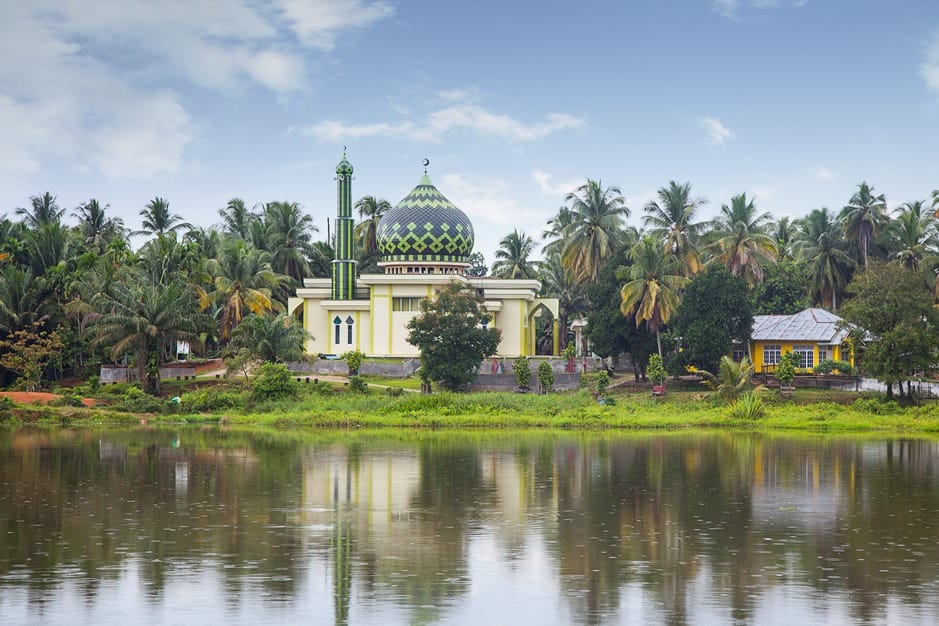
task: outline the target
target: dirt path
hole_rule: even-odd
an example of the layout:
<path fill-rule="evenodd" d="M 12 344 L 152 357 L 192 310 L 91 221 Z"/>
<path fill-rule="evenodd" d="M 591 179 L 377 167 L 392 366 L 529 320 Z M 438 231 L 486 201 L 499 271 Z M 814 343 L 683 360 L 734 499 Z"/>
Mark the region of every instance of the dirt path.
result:
<path fill-rule="evenodd" d="M 0 397 L 7 397 L 19 404 L 48 403 L 61 398 L 62 395 L 45 392 L 0 392 Z M 86 406 L 93 406 L 96 402 L 90 398 L 82 398 L 82 403 Z"/>

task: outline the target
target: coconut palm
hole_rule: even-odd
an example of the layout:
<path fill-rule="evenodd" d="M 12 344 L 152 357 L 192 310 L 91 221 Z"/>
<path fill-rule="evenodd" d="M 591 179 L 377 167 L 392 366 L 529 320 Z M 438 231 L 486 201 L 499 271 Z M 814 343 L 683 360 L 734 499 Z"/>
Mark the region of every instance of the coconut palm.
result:
<path fill-rule="evenodd" d="M 66 209 L 59 209 L 56 197 L 51 195 L 48 191 L 39 196 L 34 196 L 30 198 L 31 208 L 16 208 L 15 214 L 22 216 L 24 221 L 29 228 L 38 228 L 41 224 L 55 223 L 59 223 Z"/>
<path fill-rule="evenodd" d="M 496 278 L 511 279 L 529 279 L 536 278 L 538 271 L 538 262 L 529 260 L 535 245 L 531 237 L 515 229 L 501 240 L 495 255 L 496 259 L 491 267 L 491 275 Z"/>
<path fill-rule="evenodd" d="M 229 239 L 222 247 L 218 258 L 208 260 L 208 268 L 213 277 L 212 288 L 208 295 L 210 301 L 220 308 L 219 336 L 223 341 L 229 339 L 232 332 L 249 313 L 262 314 L 284 308 L 281 304 L 272 298 L 272 292 L 287 282 L 288 278 L 273 271 L 269 262 L 270 254 L 265 251 L 251 248 L 243 239 Z"/>
<path fill-rule="evenodd" d="M 542 284 L 542 293 L 544 297 L 553 297 L 559 299 L 559 324 L 562 332 L 566 332 L 568 325 L 568 321 L 571 317 L 585 314 L 587 310 L 587 297 L 585 285 L 574 280 L 561 262 L 560 253 L 554 250 L 539 267 L 539 279 Z"/>
<path fill-rule="evenodd" d="M 842 210 L 840 216 L 846 236 L 852 239 L 856 240 L 861 258 L 861 264 L 866 270 L 870 243 L 887 221 L 885 213 L 886 209 L 884 194 L 876 195 L 872 186 L 863 181 L 848 203 Z"/>
<path fill-rule="evenodd" d="M 386 200 L 369 195 L 365 195 L 356 202 L 355 207 L 363 221 L 356 225 L 354 233 L 357 242 L 364 255 L 372 255 L 377 249 L 377 232 L 378 224 L 385 213 L 391 209 L 391 204 Z"/>
<path fill-rule="evenodd" d="M 601 268 L 622 245 L 624 233 L 624 221 L 631 214 L 618 187 L 603 187 L 601 182 L 588 179 L 586 183 L 567 195 L 565 200 L 570 206 L 570 223 L 564 230 L 565 243 L 562 255 L 562 262 L 570 271 L 575 280 L 582 282 L 595 282 Z"/>
<path fill-rule="evenodd" d="M 244 350 L 258 360 L 266 362 L 291 362 L 305 359 L 304 342 L 312 338 L 304 329 L 300 322 L 284 313 L 275 317 L 267 315 L 253 314 L 247 316 L 233 332 L 230 346 L 231 350 Z"/>
<path fill-rule="evenodd" d="M 769 233 L 775 242 L 777 249 L 777 261 L 792 260 L 794 253 L 794 248 L 796 240 L 796 229 L 789 217 L 783 217 L 769 225 Z"/>
<path fill-rule="evenodd" d="M 772 215 L 768 212 L 758 213 L 753 198 L 748 199 L 745 192 L 738 195 L 732 196 L 730 205 L 725 204 L 721 206 L 720 213 L 716 221 L 717 228 L 723 227 L 728 230 L 739 222 L 744 223 L 750 232 L 762 231 L 772 223 Z"/>
<path fill-rule="evenodd" d="M 799 245 L 799 253 L 809 264 L 812 271 L 812 294 L 814 301 L 830 308 L 833 312 L 837 312 L 838 295 L 848 283 L 855 262 L 845 250 L 845 241 L 841 238 L 842 233 L 834 217 L 827 208 L 814 210 L 800 222 Z"/>
<path fill-rule="evenodd" d="M 222 219 L 222 227 L 224 232 L 234 235 L 242 239 L 253 243 L 252 236 L 252 224 L 258 221 L 259 217 L 256 213 L 248 209 L 242 199 L 238 198 L 233 198 L 227 203 L 225 208 L 219 210 L 219 214 Z"/>
<path fill-rule="evenodd" d="M 3 265 L 0 271 L 0 338 L 4 338 L 12 332 L 28 328 L 37 322 L 45 322 L 55 313 L 55 304 L 52 291 L 50 290 L 44 277 L 34 275 L 31 269 L 19 267 L 11 263 Z"/>
<path fill-rule="evenodd" d="M 666 251 L 680 260 L 682 273 L 688 277 L 702 270 L 704 265 L 700 253 L 697 248 L 697 237 L 707 224 L 695 221 L 696 213 L 706 202 L 702 197 L 692 197 L 690 183 L 680 184 L 670 180 L 668 186 L 660 188 L 657 193 L 658 199 L 649 202 L 644 208 L 646 214 L 642 221 L 648 229 L 647 233 L 659 241 Z"/>
<path fill-rule="evenodd" d="M 136 273 L 115 285 L 111 293 L 99 293 L 92 305 L 101 316 L 94 322 L 94 337 L 91 346 L 108 348 L 112 359 L 116 360 L 128 353 L 134 355 L 139 380 L 146 381 L 146 390 L 152 394 L 158 394 L 160 385 L 160 366 L 166 353 L 174 348 L 177 340 L 187 341 L 196 346 L 201 345 L 200 333 L 211 329 L 211 322 L 199 309 L 194 292 L 184 280 L 175 280 L 166 284 L 154 284 L 146 274 Z"/>
<path fill-rule="evenodd" d="M 889 239 L 893 257 L 899 260 L 905 267 L 915 270 L 919 268 L 920 264 L 925 257 L 936 250 L 937 240 L 936 223 L 931 211 L 927 209 L 924 202 L 920 201 L 906 202 L 897 209 L 895 218 L 887 225 L 886 232 Z"/>
<path fill-rule="evenodd" d="M 312 234 L 318 230 L 313 224 L 312 217 L 304 213 L 297 202 L 269 202 L 264 207 L 263 220 L 265 231 L 265 249 L 272 254 L 271 265 L 275 271 L 290 277 L 295 285 L 299 285 L 303 278 L 310 275 L 310 269 L 307 258 L 312 255 Z"/>
<path fill-rule="evenodd" d="M 744 221 L 738 221 L 729 227 L 728 231 L 719 231 L 720 238 L 715 241 L 711 247 L 715 254 L 714 259 L 725 266 L 731 274 L 744 278 L 750 288 L 763 281 L 763 264 L 776 262 L 777 247 L 772 237 L 759 230 L 750 230 Z"/>
<path fill-rule="evenodd" d="M 560 256 L 566 243 L 565 235 L 573 221 L 574 215 L 569 207 L 562 205 L 559 209 L 557 214 L 552 219 L 548 220 L 546 229 L 542 233 L 542 240 L 545 242 L 542 249 L 545 259 L 556 252 Z"/>
<path fill-rule="evenodd" d="M 72 216 L 78 219 L 78 228 L 85 246 L 94 247 L 99 253 L 103 252 L 111 240 L 124 236 L 124 224 L 120 218 L 107 216 L 108 205 L 101 206 L 97 199 L 92 198 L 77 207 Z"/>
<path fill-rule="evenodd" d="M 170 212 L 170 203 L 162 197 L 155 197 L 138 213 L 142 218 L 142 229 L 133 233 L 140 235 L 153 235 L 162 236 L 168 233 L 174 233 L 181 229 L 191 228 L 191 224 L 184 222 L 182 216 Z"/>
<path fill-rule="evenodd" d="M 660 330 L 661 324 L 666 324 L 678 308 L 680 290 L 691 280 L 683 275 L 677 257 L 666 252 L 657 240 L 645 237 L 630 249 L 629 255 L 632 265 L 617 272 L 617 277 L 628 281 L 621 287 L 621 311 L 625 316 L 635 315 L 636 325 L 646 322 L 649 332 L 655 332 L 659 356 L 662 356 Z"/>

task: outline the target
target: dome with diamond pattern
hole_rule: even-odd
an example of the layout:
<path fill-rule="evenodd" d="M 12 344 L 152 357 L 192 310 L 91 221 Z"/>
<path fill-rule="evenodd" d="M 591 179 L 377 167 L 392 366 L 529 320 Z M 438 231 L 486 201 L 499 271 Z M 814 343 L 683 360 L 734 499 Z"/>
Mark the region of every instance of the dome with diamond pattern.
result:
<path fill-rule="evenodd" d="M 473 253 L 474 233 L 472 225 L 466 214 L 448 200 L 432 183 L 426 173 L 418 185 L 380 220 L 377 231 L 378 248 L 383 263 L 414 262 L 421 264 L 469 264 L 468 257 Z"/>

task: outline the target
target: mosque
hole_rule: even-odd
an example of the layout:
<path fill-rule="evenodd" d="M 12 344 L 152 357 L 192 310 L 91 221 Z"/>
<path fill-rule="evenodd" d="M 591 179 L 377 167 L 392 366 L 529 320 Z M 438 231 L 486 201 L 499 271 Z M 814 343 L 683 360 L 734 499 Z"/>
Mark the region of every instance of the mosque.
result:
<path fill-rule="evenodd" d="M 536 280 L 466 276 L 474 244 L 474 228 L 467 215 L 447 199 L 433 184 L 425 171 L 418 185 L 381 219 L 377 231 L 380 273 L 359 275 L 354 257 L 353 235 L 352 166 L 344 154 L 336 169 L 338 192 L 334 258 L 331 278 L 308 278 L 289 302 L 289 310 L 302 316 L 305 328 L 314 337 L 306 342 L 307 353 L 338 355 L 355 349 L 371 357 L 418 357 L 418 349 L 407 342 L 407 323 L 420 313 L 421 300 L 434 297 L 435 290 L 454 280 L 469 286 L 480 295 L 495 327 L 502 330 L 498 356 L 513 357 L 535 355 L 539 337 L 551 333 L 550 352 L 557 356 L 559 348 L 558 299 L 539 298 L 540 282 Z"/>

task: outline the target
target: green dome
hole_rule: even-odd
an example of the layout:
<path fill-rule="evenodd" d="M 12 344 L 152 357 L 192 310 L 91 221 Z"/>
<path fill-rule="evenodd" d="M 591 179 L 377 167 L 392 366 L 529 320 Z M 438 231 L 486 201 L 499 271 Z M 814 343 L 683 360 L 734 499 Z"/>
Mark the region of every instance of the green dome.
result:
<path fill-rule="evenodd" d="M 351 175 L 353 172 L 353 167 L 347 159 L 344 151 L 342 159 L 336 166 L 336 173 L 340 175 Z"/>
<path fill-rule="evenodd" d="M 378 249 L 384 262 L 463 263 L 468 263 L 468 257 L 473 253 L 474 233 L 470 219 L 436 188 L 425 173 L 420 182 L 413 190 L 380 220 L 377 231 Z"/>

